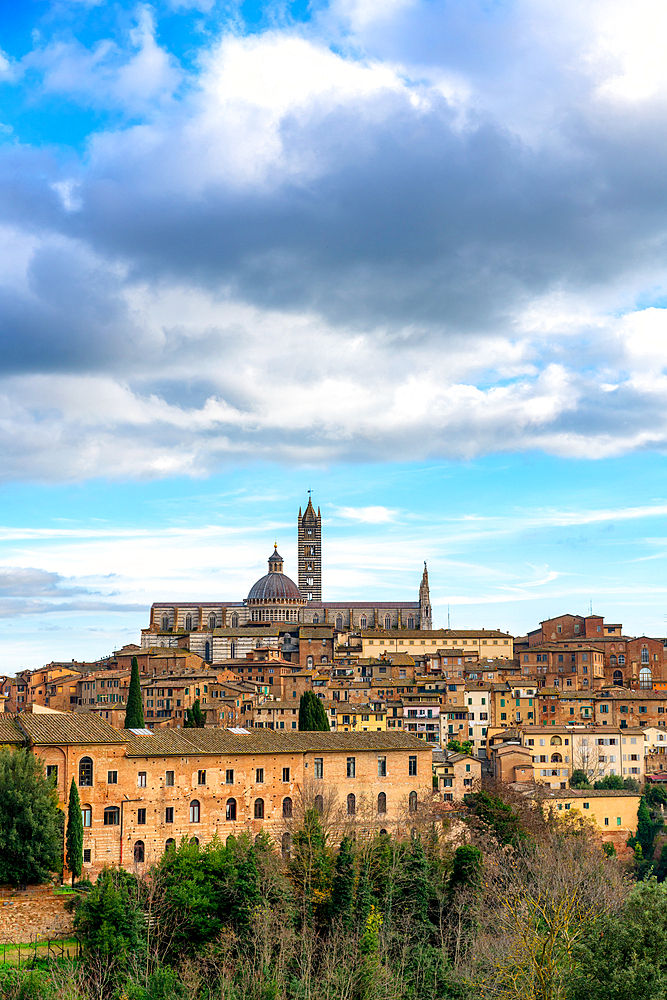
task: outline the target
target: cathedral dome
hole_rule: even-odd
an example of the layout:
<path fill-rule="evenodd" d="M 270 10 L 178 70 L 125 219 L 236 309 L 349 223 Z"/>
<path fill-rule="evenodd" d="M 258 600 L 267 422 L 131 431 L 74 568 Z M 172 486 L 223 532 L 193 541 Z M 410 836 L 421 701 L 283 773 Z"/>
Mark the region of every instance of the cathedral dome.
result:
<path fill-rule="evenodd" d="M 274 553 L 268 558 L 269 573 L 255 583 L 248 594 L 247 603 L 254 604 L 298 603 L 303 604 L 307 603 L 302 597 L 296 584 L 283 573 L 283 561 L 277 550 L 277 546 L 274 546 Z"/>
<path fill-rule="evenodd" d="M 288 577 L 282 573 L 273 572 L 266 575 L 255 583 L 248 594 L 248 602 L 259 603 L 267 602 L 302 601 L 301 595 L 296 584 Z"/>

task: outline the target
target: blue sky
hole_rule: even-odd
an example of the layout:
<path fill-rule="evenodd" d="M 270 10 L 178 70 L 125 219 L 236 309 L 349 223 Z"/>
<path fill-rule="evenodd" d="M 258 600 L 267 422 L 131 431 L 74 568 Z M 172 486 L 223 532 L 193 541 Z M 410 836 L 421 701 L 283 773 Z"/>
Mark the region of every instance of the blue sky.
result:
<path fill-rule="evenodd" d="M 241 597 L 261 572 L 275 536 L 294 573 L 295 513 L 310 487 L 325 516 L 325 591 L 329 598 L 414 595 L 424 559 L 429 559 L 436 624 L 483 625 L 522 633 L 548 614 L 593 609 L 637 632 L 664 634 L 667 405 L 667 147 L 667 12 L 658 2 L 590 1 L 337 0 L 288 4 L 171 0 L 153 4 L 38 0 L 0 9 L 0 636 L 0 672 L 54 659 L 93 657 L 137 637 L 151 599 Z"/>

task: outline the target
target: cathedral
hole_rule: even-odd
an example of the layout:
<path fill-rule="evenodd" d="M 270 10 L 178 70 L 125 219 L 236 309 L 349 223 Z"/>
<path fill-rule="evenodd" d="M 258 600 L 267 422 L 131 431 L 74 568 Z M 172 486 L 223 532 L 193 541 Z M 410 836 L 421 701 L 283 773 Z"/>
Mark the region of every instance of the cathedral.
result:
<path fill-rule="evenodd" d="M 150 626 L 142 631 L 142 646 L 186 646 L 209 662 L 235 658 L 262 641 L 302 626 L 328 626 L 336 632 L 379 628 L 384 629 L 431 630 L 432 622 L 427 569 L 425 564 L 417 601 L 390 602 L 382 599 L 366 601 L 353 600 L 332 602 L 322 600 L 322 542 L 320 510 L 315 511 L 310 498 L 306 507 L 298 513 L 298 584 L 283 573 L 284 562 L 276 547 L 268 560 L 268 573 L 252 585 L 245 599 L 237 601 L 197 602 L 157 602 L 152 605 Z"/>

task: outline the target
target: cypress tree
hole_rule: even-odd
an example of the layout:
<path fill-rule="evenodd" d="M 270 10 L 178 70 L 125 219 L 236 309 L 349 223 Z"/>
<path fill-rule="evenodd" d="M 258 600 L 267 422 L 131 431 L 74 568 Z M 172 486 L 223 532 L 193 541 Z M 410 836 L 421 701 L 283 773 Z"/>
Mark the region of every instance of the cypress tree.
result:
<path fill-rule="evenodd" d="M 126 713 L 124 726 L 126 729 L 133 728 L 144 728 L 145 725 L 141 695 L 138 662 L 136 656 L 133 656 L 131 663 L 131 677 L 128 695 Z"/>
<path fill-rule="evenodd" d="M 205 728 L 205 717 L 200 706 L 200 700 L 196 699 L 191 709 L 189 708 L 186 709 L 186 715 L 184 724 L 184 728 Z"/>
<path fill-rule="evenodd" d="M 300 697 L 298 727 L 300 731 L 329 731 L 330 727 L 327 719 L 325 710 L 321 702 L 312 691 L 307 691 Z"/>
<path fill-rule="evenodd" d="M 74 884 L 75 878 L 79 878 L 82 870 L 83 852 L 83 825 L 80 801 L 75 779 L 72 778 L 69 797 L 67 826 L 66 831 L 66 864 L 72 875 L 72 884 Z"/>

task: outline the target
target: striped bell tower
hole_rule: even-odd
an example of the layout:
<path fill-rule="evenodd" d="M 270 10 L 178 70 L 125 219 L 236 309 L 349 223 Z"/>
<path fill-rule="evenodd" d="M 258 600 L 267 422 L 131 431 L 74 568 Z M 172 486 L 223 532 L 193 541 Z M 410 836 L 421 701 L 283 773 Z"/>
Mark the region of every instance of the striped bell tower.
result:
<path fill-rule="evenodd" d="M 298 586 L 302 597 L 308 601 L 320 602 L 322 598 L 321 532 L 321 516 L 319 506 L 316 515 L 312 503 L 312 499 L 309 495 L 308 504 L 304 512 L 300 508 L 298 516 Z"/>

